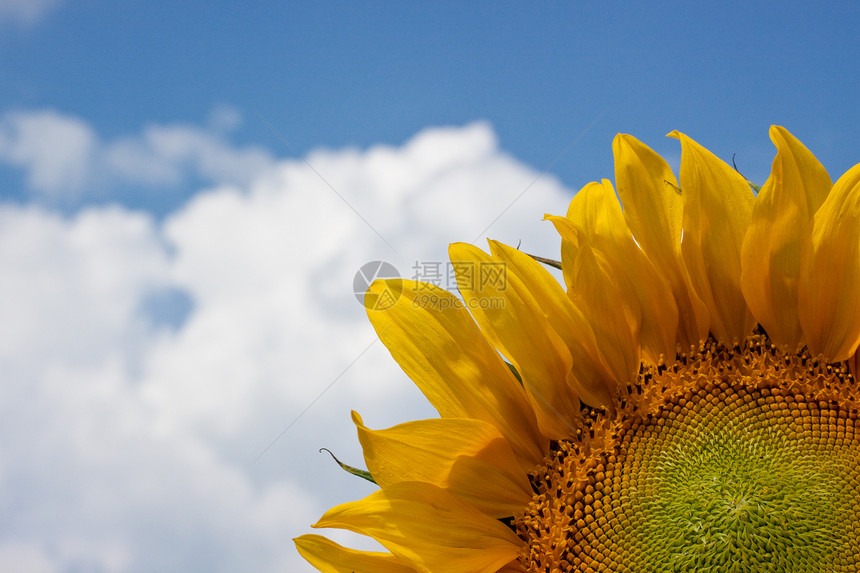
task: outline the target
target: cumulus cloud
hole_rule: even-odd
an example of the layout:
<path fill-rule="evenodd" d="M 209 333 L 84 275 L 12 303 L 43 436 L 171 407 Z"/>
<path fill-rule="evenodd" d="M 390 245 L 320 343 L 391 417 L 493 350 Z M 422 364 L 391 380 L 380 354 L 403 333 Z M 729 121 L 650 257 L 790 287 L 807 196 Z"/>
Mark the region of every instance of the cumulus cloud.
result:
<path fill-rule="evenodd" d="M 52 110 L 9 112 L 0 117 L 0 161 L 24 170 L 29 189 L 35 193 L 52 198 L 75 198 L 82 193 L 124 184 L 151 186 L 175 186 L 196 178 L 215 184 L 233 184 L 246 186 L 261 173 L 275 164 L 271 153 L 257 147 L 235 148 L 226 136 L 241 123 L 241 115 L 233 108 L 220 106 L 214 109 L 207 128 L 183 124 L 153 125 L 145 127 L 141 133 L 104 141 L 82 119 Z"/>
<path fill-rule="evenodd" d="M 487 234 L 544 255 L 558 255 L 558 242 L 549 224 L 539 222 L 544 212 L 564 212 L 570 194 L 556 180 L 539 174 L 501 151 L 491 126 L 479 122 L 465 127 L 426 129 L 401 146 L 314 151 L 305 162 L 273 159 L 255 176 L 204 191 L 162 221 L 124 207 L 88 208 L 68 217 L 37 206 L 0 206 L 0 313 L 5 319 L 0 334 L 0 435 L 6 445 L 0 466 L 1 564 L 14 562 L 31 571 L 160 571 L 164 572 L 311 571 L 295 553 L 289 538 L 306 532 L 327 507 L 368 494 L 372 486 L 343 473 L 317 449 L 328 446 L 347 462 L 362 464 L 349 409 L 359 410 L 372 428 L 434 414 L 380 345 L 352 293 L 353 274 L 365 261 L 385 259 L 410 277 L 426 263 L 444 262 L 448 241 L 476 239 L 493 222 Z M 129 143 L 142 158 L 166 165 L 184 164 L 213 142 L 197 128 L 153 128 Z M 117 172 L 111 152 L 122 142 L 103 143 L 82 121 L 69 130 L 94 141 L 85 170 Z M 243 151 L 225 149 L 219 169 L 249 161 Z M 39 160 L 64 164 L 47 150 Z"/>
<path fill-rule="evenodd" d="M 36 22 L 44 16 L 51 10 L 59 5 L 61 0 L 0 0 L 0 22 L 9 21 L 20 23 L 28 25 Z"/>

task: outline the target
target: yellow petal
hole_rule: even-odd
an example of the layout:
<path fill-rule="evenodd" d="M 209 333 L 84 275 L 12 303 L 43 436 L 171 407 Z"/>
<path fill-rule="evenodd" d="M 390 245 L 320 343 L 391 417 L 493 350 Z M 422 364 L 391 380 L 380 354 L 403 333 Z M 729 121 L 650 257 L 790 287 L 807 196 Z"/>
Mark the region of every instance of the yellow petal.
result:
<path fill-rule="evenodd" d="M 422 571 L 437 573 L 494 573 L 516 557 L 524 543 L 513 531 L 501 522 L 486 515 L 455 496 L 434 485 L 421 482 L 401 482 L 376 492 L 361 500 L 342 504 L 327 511 L 314 527 L 331 527 L 345 529 L 374 538 L 394 554 Z"/>
<path fill-rule="evenodd" d="M 603 179 L 600 183 L 592 182 L 584 186 L 574 197 L 571 201 L 565 218 L 569 220 L 578 228 L 584 230 L 591 239 L 598 237 L 620 244 L 628 239 L 632 242 L 632 232 L 624 219 L 624 215 L 610 180 Z"/>
<path fill-rule="evenodd" d="M 744 239 L 741 251 L 741 282 L 744 295 L 752 314 L 774 343 L 794 347 L 803 341 L 803 334 L 798 316 L 798 302 L 797 283 L 800 267 L 801 251 L 805 249 L 811 238 L 813 216 L 825 199 L 832 185 L 828 174 L 811 152 L 784 128 L 772 125 L 769 134 L 777 149 L 770 176 L 756 197 L 752 212 L 750 225 Z"/>
<path fill-rule="evenodd" d="M 815 214 L 811 241 L 802 258 L 798 289 L 799 317 L 808 347 L 815 354 L 822 353 L 832 362 L 844 361 L 854 354 L 860 344 L 860 163 L 842 176 L 834 185 L 827 198 Z"/>
<path fill-rule="evenodd" d="M 541 314 L 545 315 L 556 332 L 564 339 L 574 337 L 581 328 L 590 333 L 590 325 L 580 311 L 573 304 L 558 281 L 538 262 L 528 255 L 512 247 L 490 240 L 489 244 L 492 256 L 503 263 L 508 277 L 514 275 L 526 286 L 541 306 Z"/>
<path fill-rule="evenodd" d="M 353 411 L 352 416 L 357 428 L 367 467 L 377 484 L 384 488 L 402 481 L 419 481 L 431 483 L 454 494 L 490 516 L 498 518 L 508 517 L 522 511 L 531 499 L 533 492 L 527 477 L 506 440 L 494 426 L 483 421 L 471 419 L 432 419 L 409 422 L 384 430 L 371 430 L 364 425 L 359 415 Z"/>
<path fill-rule="evenodd" d="M 500 569 L 499 569 L 497 573 L 527 573 L 526 569 L 519 560 L 515 560 Z"/>
<path fill-rule="evenodd" d="M 565 285 L 569 292 L 573 285 L 572 269 L 581 240 L 580 236 L 581 232 L 580 228 L 568 219 L 549 214 L 545 214 L 543 219 L 551 221 L 562 238 L 561 247 L 561 257 L 562 273 Z"/>
<path fill-rule="evenodd" d="M 366 295 L 374 301 L 387 293 L 387 299 L 394 302 L 384 310 L 368 310 L 368 315 L 380 339 L 401 367 L 443 417 L 480 419 L 493 424 L 507 438 L 524 469 L 531 469 L 541 461 L 549 442 L 539 431 L 534 413 L 521 386 L 493 347 L 488 344 L 483 334 L 461 302 L 453 294 L 433 285 L 397 279 L 373 282 Z"/>
<path fill-rule="evenodd" d="M 489 241 L 492 254 L 506 264 L 508 273 L 518 277 L 540 305 L 549 322 L 567 346 L 572 358 L 572 366 L 568 380 L 582 401 L 594 407 L 614 407 L 615 389 L 619 381 L 628 382 L 628 380 L 616 377 L 604 359 L 590 323 L 586 317 L 574 304 L 557 281 L 542 265 L 526 254 L 511 247 L 495 241 Z"/>
<path fill-rule="evenodd" d="M 681 252 L 683 205 L 680 189 L 674 175 L 666 162 L 651 149 L 631 136 L 620 133 L 613 141 L 617 190 L 624 209 L 624 217 L 637 242 L 660 273 L 668 281 L 673 293 L 679 314 L 677 340 L 685 350 L 708 337 L 709 323 L 708 309 L 693 288 Z"/>
<path fill-rule="evenodd" d="M 360 551 L 344 547 L 320 535 L 309 534 L 298 537 L 293 540 L 300 555 L 318 570 L 324 573 L 415 573 L 417 570 L 405 564 L 398 558 L 390 553 Z"/>
<path fill-rule="evenodd" d="M 571 367 L 570 353 L 527 286 L 513 273 L 507 271 L 504 261 L 492 257 L 474 246 L 461 243 L 449 245 L 449 255 L 454 266 L 460 292 L 485 335 L 519 372 L 542 433 L 553 440 L 577 435 L 575 421 L 580 419 L 580 402 L 574 390 L 559 382 L 565 379 Z"/>
<path fill-rule="evenodd" d="M 744 236 L 748 228 L 755 196 L 748 183 L 740 174 L 695 141 L 680 132 L 674 131 L 668 135 L 680 140 L 682 147 L 680 178 L 684 207 L 682 252 L 695 291 L 707 306 L 710 318 L 710 331 L 720 341 L 729 344 L 735 339 L 742 341 L 753 330 L 755 323 L 745 301 L 741 287 L 740 254 Z"/>
<path fill-rule="evenodd" d="M 606 260 L 613 262 L 614 271 L 627 277 L 627 284 L 632 285 L 642 318 L 639 337 L 644 359 L 656 364 L 662 359 L 668 364 L 674 360 L 678 319 L 677 307 L 669 284 L 634 241 L 611 183 L 606 179 L 599 183 L 591 183 L 580 190 L 571 202 L 566 218 L 545 217 L 553 222 L 563 239 L 563 256 L 566 242 L 570 271 L 576 256 L 574 233 L 585 233 L 592 247 L 605 254 Z M 577 289 L 568 281 L 568 288 L 572 293 Z"/>
<path fill-rule="evenodd" d="M 641 314 L 638 300 L 632 286 L 622 272 L 618 273 L 604 254 L 592 248 L 589 242 L 583 242 L 580 246 L 573 264 L 572 275 L 575 287 L 570 293 L 576 305 L 583 310 L 593 327 L 598 344 L 616 379 L 628 383 L 633 381 L 640 368 L 639 334 L 641 323 Z"/>

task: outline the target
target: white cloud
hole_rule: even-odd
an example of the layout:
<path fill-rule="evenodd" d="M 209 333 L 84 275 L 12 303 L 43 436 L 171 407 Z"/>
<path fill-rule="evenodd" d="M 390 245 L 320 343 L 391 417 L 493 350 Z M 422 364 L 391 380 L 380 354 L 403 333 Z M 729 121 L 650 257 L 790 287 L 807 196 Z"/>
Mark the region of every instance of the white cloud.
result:
<path fill-rule="evenodd" d="M 104 145 L 103 152 L 109 178 L 120 181 L 137 182 L 148 184 L 176 184 L 189 173 L 217 183 L 230 183 L 246 185 L 258 174 L 271 166 L 272 156 L 259 148 L 237 150 L 227 143 L 219 133 L 184 125 L 156 126 L 147 127 L 141 135 L 122 139 Z"/>
<path fill-rule="evenodd" d="M 231 106 L 222 104 L 215 106 L 211 111 L 207 123 L 210 130 L 220 133 L 228 133 L 236 129 L 241 125 L 243 120 L 242 115 L 237 109 Z"/>
<path fill-rule="evenodd" d="M 45 556 L 37 545 L 30 543 L 18 543 L 14 541 L 8 541 L 0 545 L 0 570 L 7 571 L 15 571 L 21 573 L 54 573 L 59 571 L 58 566 Z"/>
<path fill-rule="evenodd" d="M 225 136 L 241 123 L 241 115 L 233 108 L 219 106 L 213 110 L 209 128 L 203 128 L 183 124 L 149 125 L 141 133 L 104 141 L 81 119 L 52 110 L 9 112 L 0 117 L 0 161 L 24 170 L 30 191 L 52 198 L 74 198 L 83 193 L 125 184 L 156 186 L 176 186 L 195 176 L 216 184 L 248 185 L 257 175 L 273 166 L 272 155 L 257 147 L 235 148 Z"/>
<path fill-rule="evenodd" d="M 28 185 L 39 192 L 78 191 L 92 179 L 92 171 L 97 149 L 96 137 L 91 128 L 79 119 L 48 110 L 36 112 L 7 114 L 0 121 L 0 158 L 11 164 L 26 169 Z"/>
<path fill-rule="evenodd" d="M 61 0 L 0 0 L 0 24 L 5 20 L 9 21 L 13 21 L 29 25 L 36 22 L 47 14 L 52 9 L 59 5 Z"/>
<path fill-rule="evenodd" d="M 0 496 L 4 526 L 0 535 L 0 561 L 20 558 L 33 571 L 311 571 L 293 550 L 290 538 L 305 532 L 328 506 L 368 494 L 372 487 L 340 472 L 317 448 L 329 447 L 349 463 L 362 463 L 348 410 L 358 409 L 373 428 L 432 414 L 429 407 L 379 344 L 351 291 L 354 272 L 368 260 L 386 259 L 409 276 L 416 261 L 444 261 L 448 241 L 473 239 L 514 201 L 488 234 L 541 254 L 557 255 L 558 241 L 550 225 L 539 221 L 544 212 L 564 212 L 569 193 L 550 177 L 541 178 L 517 200 L 538 173 L 501 152 L 491 127 L 480 123 L 464 127 L 427 129 L 402 146 L 313 152 L 307 157 L 319 175 L 301 161 L 276 161 L 243 184 L 226 185 L 199 194 L 160 224 L 145 214 L 120 208 L 90 208 L 65 218 L 42 207 L 0 206 L 0 372 L 0 438 L 6 446 L 0 465 Z M 158 165 L 185 165 L 222 152 L 220 165 L 240 172 L 253 162 L 245 151 L 218 148 L 196 128 L 152 128 L 129 144 Z M 185 292 L 191 303 L 190 313 L 171 323 L 149 316 L 148 300 L 163 292 Z M 98 143 L 86 170 L 119 173 L 109 152 L 121 143 Z M 329 390 L 254 464 L 256 456 L 330 386 Z"/>

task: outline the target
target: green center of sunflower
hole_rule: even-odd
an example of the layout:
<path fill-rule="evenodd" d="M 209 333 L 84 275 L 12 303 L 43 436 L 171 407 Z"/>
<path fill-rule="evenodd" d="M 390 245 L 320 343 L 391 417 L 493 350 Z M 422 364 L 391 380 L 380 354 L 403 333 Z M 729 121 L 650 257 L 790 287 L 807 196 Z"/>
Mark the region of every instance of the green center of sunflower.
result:
<path fill-rule="evenodd" d="M 593 416 L 579 440 L 558 442 L 544 467 L 533 476 L 535 498 L 515 526 L 530 548 L 524 560 L 529 571 L 788 571 L 793 572 L 860 571 L 860 431 L 856 385 L 846 370 L 814 361 L 805 354 L 784 354 L 756 335 L 742 347 L 727 349 L 711 341 L 692 357 L 683 357 L 671 367 L 644 368 L 637 383 L 619 400 L 617 417 Z"/>

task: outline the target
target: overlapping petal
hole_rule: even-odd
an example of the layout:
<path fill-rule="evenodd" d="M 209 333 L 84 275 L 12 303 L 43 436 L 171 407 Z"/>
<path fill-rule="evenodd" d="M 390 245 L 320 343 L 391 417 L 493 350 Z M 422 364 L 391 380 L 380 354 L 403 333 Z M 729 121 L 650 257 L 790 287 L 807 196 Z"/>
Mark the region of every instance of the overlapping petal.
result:
<path fill-rule="evenodd" d="M 510 563 L 500 569 L 499 569 L 497 573 L 527 573 L 526 569 L 518 560 Z"/>
<path fill-rule="evenodd" d="M 559 382 L 565 379 L 571 367 L 571 356 L 565 344 L 552 326 L 527 284 L 512 272 L 508 272 L 504 262 L 471 245 L 456 242 L 449 247 L 449 254 L 456 273 L 459 290 L 484 334 L 493 344 L 518 370 L 543 434 L 553 439 L 575 436 L 580 413 L 579 398 L 574 389 Z"/>
<path fill-rule="evenodd" d="M 641 309 L 635 295 L 635 290 L 624 272 L 619 270 L 605 254 L 592 247 L 589 241 L 583 240 L 579 245 L 570 273 L 574 286 L 569 293 L 576 305 L 583 310 L 593 327 L 600 350 L 613 371 L 615 379 L 625 385 L 633 380 L 640 368 L 640 344 L 639 337 L 642 321 Z"/>
<path fill-rule="evenodd" d="M 344 547 L 320 535 L 308 534 L 294 539 L 297 550 L 309 563 L 323 573 L 416 573 L 416 569 L 403 563 L 399 558 L 390 553 L 360 551 Z"/>
<path fill-rule="evenodd" d="M 541 306 L 548 321 L 565 343 L 571 355 L 572 365 L 568 375 L 568 380 L 582 401 L 593 407 L 612 407 L 616 387 L 619 382 L 626 383 L 626 378 L 615 375 L 605 360 L 588 318 L 575 305 L 555 278 L 533 258 L 511 247 L 495 241 L 489 241 L 492 255 L 505 263 L 507 272 L 520 278 Z"/>
<path fill-rule="evenodd" d="M 860 344 L 860 163 L 842 176 L 834 185 L 828 196 L 814 216 L 811 239 L 802 256 L 798 285 L 799 318 L 807 344 L 813 353 L 822 353 L 832 362 L 847 360 L 854 354 Z"/>
<path fill-rule="evenodd" d="M 830 178 L 823 167 L 809 150 L 784 128 L 772 125 L 769 134 L 777 149 L 770 176 L 758 194 L 753 207 L 750 225 L 741 248 L 742 289 L 748 305 L 757 322 L 762 325 L 774 343 L 793 347 L 803 342 L 803 334 L 798 315 L 798 300 L 797 283 L 800 271 L 800 256 L 810 243 L 814 215 L 824 201 L 832 186 Z"/>
<path fill-rule="evenodd" d="M 539 432 L 534 413 L 521 386 L 496 351 L 486 340 L 483 334 L 461 302 L 453 294 L 433 285 L 398 279 L 373 282 L 368 291 L 368 296 L 378 298 L 386 290 L 395 302 L 386 310 L 368 310 L 368 315 L 379 337 L 401 367 L 443 417 L 480 419 L 495 425 L 508 441 L 525 469 L 530 469 L 542 459 L 549 441 Z"/>
<path fill-rule="evenodd" d="M 589 183 L 574 196 L 565 218 L 546 216 L 553 223 L 562 237 L 563 260 L 568 259 L 565 267 L 569 270 L 566 277 L 569 292 L 583 299 L 584 295 L 571 275 L 577 255 L 579 243 L 586 239 L 593 250 L 598 250 L 613 267 L 613 271 L 624 278 L 618 280 L 628 291 L 625 295 L 625 303 L 637 305 L 641 319 L 637 336 L 645 359 L 653 363 L 661 361 L 670 362 L 674 359 L 678 318 L 677 309 L 670 286 L 635 242 L 623 215 L 621 207 L 610 181 L 604 180 L 600 183 Z M 602 321 L 600 314 L 610 320 L 614 312 L 599 313 L 595 312 L 588 318 L 593 325 Z M 587 300 L 583 300 L 583 310 L 591 305 Z"/>
<path fill-rule="evenodd" d="M 709 315 L 706 305 L 696 293 L 683 260 L 681 249 L 683 214 L 683 204 L 680 188 L 671 169 L 662 157 L 632 136 L 621 134 L 614 139 L 613 146 L 617 190 L 624 209 L 624 217 L 637 242 L 660 273 L 666 278 L 673 292 L 679 315 L 677 341 L 683 348 L 688 348 L 707 338 L 709 327 Z"/>
<path fill-rule="evenodd" d="M 528 503 L 533 493 L 526 474 L 521 468 L 507 441 L 493 425 L 475 419 L 432 419 L 409 422 L 384 430 L 371 430 L 364 425 L 359 415 L 353 411 L 353 420 L 356 425 L 367 467 L 376 482 L 384 488 L 402 481 L 421 481 L 433 484 L 447 490 L 490 516 L 499 518 L 512 516 Z"/>
<path fill-rule="evenodd" d="M 689 137 L 676 130 L 668 135 L 679 139 L 682 146 L 680 177 L 683 205 L 683 230 L 682 253 L 695 291 L 709 309 L 710 331 L 719 341 L 729 344 L 734 340 L 742 340 L 752 332 L 755 323 L 745 301 L 741 287 L 741 271 L 740 256 L 742 243 L 750 222 L 752 208 L 755 197 L 748 183 L 739 173 Z"/>
<path fill-rule="evenodd" d="M 326 512 L 314 527 L 331 527 L 345 529 L 374 538 L 395 555 L 420 571 L 431 573 L 494 573 L 517 557 L 524 543 L 514 532 L 501 522 L 488 516 L 452 494 L 437 486 L 422 482 L 400 482 L 371 494 L 362 500 L 339 505 Z"/>

